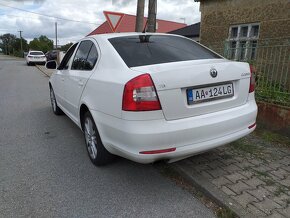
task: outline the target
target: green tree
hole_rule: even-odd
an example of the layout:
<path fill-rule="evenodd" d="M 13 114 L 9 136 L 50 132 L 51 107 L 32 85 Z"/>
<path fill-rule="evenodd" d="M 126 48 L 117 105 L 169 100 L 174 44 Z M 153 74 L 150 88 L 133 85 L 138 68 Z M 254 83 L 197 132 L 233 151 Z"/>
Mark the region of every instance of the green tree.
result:
<path fill-rule="evenodd" d="M 66 51 L 74 44 L 71 42 L 66 44 L 62 46 L 61 46 L 60 50 L 63 51 L 67 52 Z"/>
<path fill-rule="evenodd" d="M 16 38 L 16 39 L 13 45 L 14 51 L 14 55 L 19 57 L 23 57 L 23 53 L 24 51 L 28 51 L 29 49 L 28 45 L 27 40 L 22 37 L 22 49 L 23 49 L 21 52 L 21 40 L 20 38 Z"/>
<path fill-rule="evenodd" d="M 21 40 L 20 38 L 16 38 L 16 39 L 13 46 L 15 50 L 20 51 L 21 51 Z M 22 37 L 22 47 L 23 51 L 28 51 L 29 47 L 28 46 L 27 40 Z"/>
<path fill-rule="evenodd" d="M 1 46 L 2 49 L 5 54 L 9 55 L 14 53 L 15 49 L 14 47 L 13 47 L 16 40 L 16 36 L 12 34 L 8 33 L 6 34 L 4 34 L 0 36 L 0 40 L 2 41 Z"/>
<path fill-rule="evenodd" d="M 47 38 L 47 36 L 42 35 L 38 38 L 34 38 L 29 44 L 29 48 L 35 50 L 39 50 L 45 52 L 49 51 L 49 50 L 53 49 L 53 41 Z"/>

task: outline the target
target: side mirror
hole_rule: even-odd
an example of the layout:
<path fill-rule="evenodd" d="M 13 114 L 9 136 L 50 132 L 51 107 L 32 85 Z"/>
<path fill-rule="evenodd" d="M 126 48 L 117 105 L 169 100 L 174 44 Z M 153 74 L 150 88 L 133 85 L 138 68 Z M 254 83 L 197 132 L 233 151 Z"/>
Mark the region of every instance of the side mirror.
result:
<path fill-rule="evenodd" d="M 50 61 L 46 62 L 45 67 L 48 69 L 57 69 L 57 64 L 55 60 Z"/>

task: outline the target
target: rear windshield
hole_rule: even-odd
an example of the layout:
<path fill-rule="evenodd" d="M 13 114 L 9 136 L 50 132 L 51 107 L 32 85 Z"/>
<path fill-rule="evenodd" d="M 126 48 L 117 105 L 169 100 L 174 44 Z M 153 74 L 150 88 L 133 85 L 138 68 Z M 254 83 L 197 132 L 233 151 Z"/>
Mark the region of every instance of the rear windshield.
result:
<path fill-rule="evenodd" d="M 33 55 L 44 55 L 44 53 L 42 52 L 31 52 L 28 54 Z"/>
<path fill-rule="evenodd" d="M 134 67 L 148 65 L 182 61 L 205 59 L 221 58 L 221 57 L 208 50 L 196 43 L 190 40 L 179 37 L 174 36 L 158 35 L 139 35 L 135 36 L 129 36 L 113 38 L 109 39 L 110 42 L 116 50 L 127 65 L 129 67 Z"/>

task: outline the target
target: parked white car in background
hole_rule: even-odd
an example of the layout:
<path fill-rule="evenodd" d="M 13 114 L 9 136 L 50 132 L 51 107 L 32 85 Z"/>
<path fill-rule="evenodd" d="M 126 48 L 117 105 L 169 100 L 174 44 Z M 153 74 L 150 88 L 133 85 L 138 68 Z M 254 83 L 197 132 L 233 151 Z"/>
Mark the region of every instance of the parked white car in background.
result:
<path fill-rule="evenodd" d="M 47 60 L 46 56 L 45 55 L 42 51 L 31 51 L 33 50 L 29 51 L 26 57 L 26 61 L 28 66 L 32 64 L 45 64 Z"/>
<path fill-rule="evenodd" d="M 75 44 L 69 49 L 57 70 L 51 77 L 49 82 L 51 102 L 54 113 L 58 115 L 63 112 L 68 116 L 83 130 L 87 149 L 91 161 L 96 165 L 102 165 L 111 160 L 112 154 L 121 156 L 140 163 L 149 163 L 163 159 L 175 161 L 206 151 L 233 141 L 245 136 L 253 131 L 256 126 L 257 107 L 254 96 L 254 78 L 248 63 L 241 63 L 227 60 L 203 46 L 189 39 L 180 36 L 165 34 L 120 33 L 99 35 L 87 37 Z M 51 69 L 56 67 L 56 62 L 48 62 L 46 67 Z"/>

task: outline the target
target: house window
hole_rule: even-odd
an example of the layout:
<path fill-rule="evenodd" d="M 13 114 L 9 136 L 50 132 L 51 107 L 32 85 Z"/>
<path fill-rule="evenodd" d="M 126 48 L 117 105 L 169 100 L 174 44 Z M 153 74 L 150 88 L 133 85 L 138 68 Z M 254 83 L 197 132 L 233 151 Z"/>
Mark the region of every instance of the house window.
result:
<path fill-rule="evenodd" d="M 240 37 L 247 37 L 248 35 L 248 26 L 242 26 L 240 32 Z"/>
<path fill-rule="evenodd" d="M 240 24 L 242 25 L 238 25 L 232 26 L 230 27 L 229 36 L 229 40 L 228 38 L 229 44 L 229 58 L 231 59 L 244 61 L 248 60 L 252 60 L 255 59 L 256 55 L 257 47 L 257 41 L 259 37 L 259 32 L 260 28 L 259 24 Z"/>
<path fill-rule="evenodd" d="M 232 27 L 231 32 L 231 38 L 236 38 L 238 35 L 238 27 Z"/>
<path fill-rule="evenodd" d="M 251 37 L 255 37 L 258 38 L 259 32 L 259 25 L 253 25 L 251 29 L 251 33 L 250 34 Z"/>
<path fill-rule="evenodd" d="M 246 60 L 246 51 L 247 48 L 246 44 L 247 46 L 247 41 L 240 41 L 240 47 L 239 60 Z"/>
<path fill-rule="evenodd" d="M 236 47 L 237 42 L 235 41 L 231 41 L 230 44 L 230 49 L 229 47 L 230 51 L 230 57 L 228 58 L 232 59 L 235 59 Z"/>

